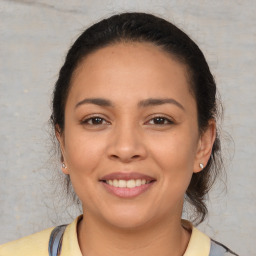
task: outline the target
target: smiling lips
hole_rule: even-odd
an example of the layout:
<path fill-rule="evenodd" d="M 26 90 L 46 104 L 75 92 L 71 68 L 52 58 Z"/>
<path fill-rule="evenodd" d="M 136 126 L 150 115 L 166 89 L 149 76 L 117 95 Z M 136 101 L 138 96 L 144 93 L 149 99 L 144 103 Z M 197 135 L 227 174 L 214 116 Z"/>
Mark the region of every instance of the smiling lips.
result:
<path fill-rule="evenodd" d="M 100 179 L 100 181 L 104 186 L 107 190 L 109 192 L 119 197 L 125 198 L 129 198 L 137 196 L 148 190 L 154 183 L 156 180 L 152 177 L 145 175 L 137 173 L 112 173 L 110 174 L 105 176 Z"/>

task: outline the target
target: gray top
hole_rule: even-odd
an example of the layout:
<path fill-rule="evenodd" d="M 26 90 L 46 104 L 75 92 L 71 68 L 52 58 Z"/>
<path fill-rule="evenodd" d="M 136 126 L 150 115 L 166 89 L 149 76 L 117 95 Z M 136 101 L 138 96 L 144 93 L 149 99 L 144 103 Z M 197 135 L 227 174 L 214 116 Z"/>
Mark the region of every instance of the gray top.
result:
<path fill-rule="evenodd" d="M 234 255 L 238 256 L 239 255 L 235 253 L 229 249 L 229 248 L 222 244 L 212 239 L 211 240 L 210 255 L 208 256 L 230 256 Z"/>

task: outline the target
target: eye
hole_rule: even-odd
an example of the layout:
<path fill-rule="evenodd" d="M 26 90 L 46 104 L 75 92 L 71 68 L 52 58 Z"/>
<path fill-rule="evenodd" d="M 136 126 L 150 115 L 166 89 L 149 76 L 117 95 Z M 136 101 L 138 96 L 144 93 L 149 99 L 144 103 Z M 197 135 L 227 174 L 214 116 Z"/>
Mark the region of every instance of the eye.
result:
<path fill-rule="evenodd" d="M 173 124 L 174 122 L 169 119 L 165 117 L 160 116 L 156 116 L 158 117 L 155 117 L 149 120 L 148 123 L 152 125 L 164 125 Z"/>
<path fill-rule="evenodd" d="M 109 124 L 109 122 L 107 122 L 104 118 L 97 116 L 93 117 L 91 117 L 87 119 L 81 121 L 82 124 L 85 125 L 102 125 Z"/>

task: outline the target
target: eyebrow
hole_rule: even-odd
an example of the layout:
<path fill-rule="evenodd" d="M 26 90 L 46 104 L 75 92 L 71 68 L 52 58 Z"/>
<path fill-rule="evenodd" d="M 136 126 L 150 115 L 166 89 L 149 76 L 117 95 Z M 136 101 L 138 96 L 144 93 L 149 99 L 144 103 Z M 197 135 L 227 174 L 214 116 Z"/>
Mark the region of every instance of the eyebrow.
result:
<path fill-rule="evenodd" d="M 110 102 L 112 101 L 102 98 L 87 98 L 81 101 L 76 104 L 75 108 L 79 107 L 80 105 L 87 104 L 94 104 L 99 106 L 108 107 L 114 107 L 114 105 Z"/>
<path fill-rule="evenodd" d="M 150 99 L 143 100 L 138 103 L 138 107 L 145 107 L 161 105 L 169 103 L 169 104 L 173 104 L 177 106 L 183 110 L 185 110 L 182 104 L 181 104 L 177 101 L 171 98 L 148 98 Z M 79 107 L 80 105 L 87 104 L 93 104 L 104 107 L 114 107 L 114 104 L 109 100 L 102 98 L 86 98 L 76 104 L 75 108 Z"/>
<path fill-rule="evenodd" d="M 138 103 L 138 106 L 141 107 L 145 107 L 159 105 L 167 104 L 167 103 L 176 105 L 177 106 L 183 110 L 185 110 L 182 104 L 181 104 L 177 101 L 171 98 L 148 98 L 150 99 L 143 100 Z"/>

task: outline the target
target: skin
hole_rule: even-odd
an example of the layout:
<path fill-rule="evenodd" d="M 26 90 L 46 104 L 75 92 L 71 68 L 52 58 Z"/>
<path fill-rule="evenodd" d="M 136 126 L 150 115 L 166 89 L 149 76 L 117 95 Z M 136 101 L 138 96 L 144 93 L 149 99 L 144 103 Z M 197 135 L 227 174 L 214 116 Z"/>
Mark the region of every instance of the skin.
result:
<path fill-rule="evenodd" d="M 74 188 L 83 205 L 84 217 L 78 226 L 78 240 L 83 255 L 111 256 L 120 255 L 184 255 L 191 234 L 183 228 L 180 222 L 184 195 L 189 184 L 193 173 L 201 171 L 199 163 L 207 164 L 215 137 L 215 121 L 210 119 L 209 126 L 204 133 L 200 135 L 197 120 L 197 112 L 195 99 L 190 90 L 186 67 L 161 49 L 149 43 L 119 43 L 98 50 L 85 58 L 74 73 L 65 109 L 65 130 L 61 133 L 55 132 L 60 143 L 64 160 L 67 167 L 62 169 L 64 173 L 70 176 Z M 153 177 L 156 181 L 147 191 L 136 197 L 127 199 L 120 198 L 106 191 L 99 179 L 112 172 L 138 172 Z M 139 102 L 150 98 L 167 99 L 174 99 L 179 104 L 170 103 L 142 106 L 138 106 Z M 81 103 L 85 98 L 102 98 L 111 102 L 112 106 L 101 106 L 91 103 Z M 95 119 L 88 119 L 95 116 L 99 117 L 99 124 L 95 124 Z M 166 118 L 157 123 L 156 117 Z"/>

